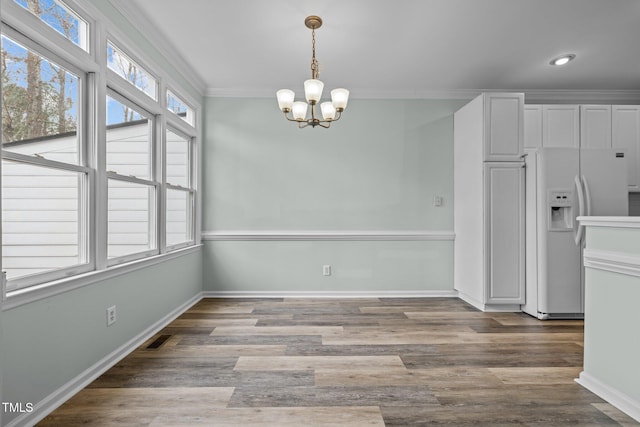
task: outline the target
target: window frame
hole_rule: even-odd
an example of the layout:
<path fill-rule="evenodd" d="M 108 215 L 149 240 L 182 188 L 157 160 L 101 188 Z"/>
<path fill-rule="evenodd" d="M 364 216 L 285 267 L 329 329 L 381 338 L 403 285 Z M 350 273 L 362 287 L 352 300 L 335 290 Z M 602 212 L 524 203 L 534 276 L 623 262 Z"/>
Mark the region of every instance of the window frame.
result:
<path fill-rule="evenodd" d="M 158 179 L 158 164 L 156 160 L 159 154 L 157 139 L 157 127 L 158 117 L 126 97 L 113 90 L 108 83 L 106 95 L 145 116 L 149 121 L 150 136 L 149 169 L 149 179 L 122 174 L 115 171 L 106 170 L 105 175 L 107 180 L 106 197 L 107 207 L 109 202 L 108 189 L 108 181 L 111 180 L 148 186 L 154 188 L 154 196 L 149 198 L 149 238 L 154 247 L 150 249 L 110 258 L 108 255 L 109 237 L 108 227 L 109 223 L 107 208 L 107 231 L 106 235 L 107 257 L 106 263 L 107 267 L 140 259 L 159 254 L 162 246 L 159 238 L 160 232 L 159 226 L 162 221 L 160 214 L 161 183 Z M 106 118 L 109 111 L 105 111 L 105 169 L 106 165 L 106 148 L 108 143 L 106 137 Z"/>
<path fill-rule="evenodd" d="M 146 250 L 133 252 L 122 255 L 109 258 L 108 254 L 109 238 L 109 232 L 108 228 L 109 224 L 108 215 L 107 211 L 107 267 L 133 261 L 160 254 L 160 247 L 158 237 L 158 226 L 159 222 L 158 213 L 158 204 L 160 184 L 156 182 L 144 180 L 134 177 L 120 175 L 114 172 L 106 172 L 107 180 L 136 184 L 145 186 L 153 189 L 153 195 L 148 199 L 149 211 L 149 240 L 152 248 Z"/>
<path fill-rule="evenodd" d="M 88 165 L 88 143 L 87 120 L 90 115 L 90 104 L 89 100 L 91 73 L 57 55 L 56 53 L 2 22 L 0 26 L 0 33 L 27 49 L 32 51 L 48 61 L 60 66 L 78 77 L 78 97 L 76 134 L 77 148 L 77 163 L 66 163 L 37 156 L 18 153 L 2 149 L 1 158 L 22 164 L 28 164 L 44 168 L 67 171 L 85 175 L 84 184 L 78 186 L 78 234 L 82 239 L 78 245 L 78 249 L 82 263 L 41 273 L 19 277 L 5 281 L 5 292 L 12 292 L 21 291 L 45 283 L 63 279 L 70 276 L 82 274 L 94 270 L 96 266 L 95 248 L 95 207 L 93 201 L 92 189 L 95 185 L 96 177 L 95 171 Z M 37 17 L 11 0 L 12 4 L 23 10 L 30 16 Z M 37 22 L 47 25 L 38 18 Z"/>
<path fill-rule="evenodd" d="M 183 248 L 195 244 L 197 229 L 196 225 L 197 221 L 196 208 L 196 191 L 195 184 L 196 182 L 194 161 L 195 157 L 195 137 L 178 129 L 171 123 L 167 123 L 164 130 L 163 141 L 163 190 L 165 203 L 163 207 L 165 212 L 163 236 L 167 253 L 168 252 Z M 167 244 L 167 231 L 166 226 L 168 222 L 166 217 L 167 211 L 167 190 L 182 191 L 187 193 L 190 201 L 187 212 L 188 229 L 188 240 L 171 245 Z M 167 140 L 166 136 L 167 132 L 171 132 L 185 139 L 186 144 L 188 144 L 188 186 L 184 187 L 180 185 L 168 183 L 166 175 L 167 167 L 166 163 L 168 158 L 166 151 L 167 144 Z"/>
<path fill-rule="evenodd" d="M 90 167 L 69 164 L 22 154 L 6 152 L 2 151 L 2 159 L 22 164 L 26 164 L 44 168 L 66 171 L 85 175 L 85 179 L 78 186 L 78 235 L 79 239 L 78 250 L 81 256 L 86 262 L 41 273 L 23 276 L 8 280 L 5 287 L 8 292 L 17 291 L 37 285 L 71 276 L 81 274 L 95 269 L 95 258 L 92 254 L 93 243 L 92 238 L 95 233 L 91 232 L 93 228 L 92 216 L 88 214 L 91 210 L 90 193 L 91 182 L 95 182 L 95 173 Z"/>
<path fill-rule="evenodd" d="M 91 40 L 90 36 L 91 32 L 91 28 L 89 22 L 85 20 L 82 14 L 77 12 L 74 7 L 68 4 L 68 2 L 57 0 L 50 0 L 63 9 L 69 14 L 76 17 L 78 21 L 84 23 L 83 27 L 78 26 L 78 33 L 79 43 L 76 43 L 75 41 L 61 33 L 52 26 L 42 19 L 17 2 L 19 0 L 13 0 L 13 2 L 29 12 L 52 29 L 74 45 L 89 53 L 90 51 Z"/>
<path fill-rule="evenodd" d="M 161 80 L 155 72 L 142 62 L 125 47 L 119 42 L 117 37 L 113 37 L 108 33 L 105 42 L 105 61 L 107 70 L 110 75 L 108 79 L 111 84 L 115 80 L 112 76 L 117 76 L 118 79 L 145 96 L 155 104 L 160 103 L 160 94 Z M 154 87 L 154 94 L 153 96 L 149 94 L 144 90 L 136 85 L 135 83 L 131 82 L 123 76 L 119 74 L 108 65 L 108 48 L 110 44 L 113 49 L 117 51 L 128 60 L 147 74 L 150 79 L 153 79 Z"/>
<path fill-rule="evenodd" d="M 193 123 L 191 123 L 185 119 L 182 118 L 176 113 L 172 110 L 166 105 L 166 110 L 171 113 L 168 117 L 174 118 L 178 118 L 184 124 L 195 130 L 197 125 L 197 117 L 196 110 L 189 102 L 184 100 L 184 98 L 175 91 L 172 87 L 168 85 L 165 89 L 165 94 L 164 98 L 165 104 L 170 93 L 172 95 L 176 98 L 188 108 L 193 116 Z"/>
<path fill-rule="evenodd" d="M 159 181 L 157 178 L 158 166 L 156 160 L 158 153 L 158 149 L 156 141 L 157 137 L 157 116 L 140 106 L 135 102 L 113 90 L 109 85 L 107 88 L 106 98 L 111 98 L 139 113 L 149 121 L 148 125 L 149 129 L 149 176 L 148 180 L 153 181 Z M 106 132 L 109 128 L 106 124 L 106 117 L 109 111 L 105 111 L 105 151 L 109 142 L 106 139 Z M 105 169 L 107 173 L 110 172 L 119 173 L 116 171 L 109 171 L 107 159 L 105 158 Z M 142 177 L 135 177 L 141 179 L 146 179 Z M 118 174 L 124 176 L 130 176 L 128 175 Z"/>
<path fill-rule="evenodd" d="M 77 165 L 88 165 L 88 143 L 82 143 L 87 140 L 87 124 L 88 118 L 92 113 L 89 111 L 91 103 L 89 99 L 89 95 L 92 89 L 89 82 L 91 72 L 83 70 L 79 67 L 58 56 L 53 52 L 31 40 L 24 35 L 14 30 L 10 27 L 2 26 L 0 30 L 0 34 L 6 36 L 19 44 L 25 48 L 32 51 L 48 61 L 60 66 L 69 72 L 78 77 L 78 101 L 80 104 L 77 110 L 77 125 L 76 132 L 78 156 Z M 6 150 L 2 149 L 3 153 Z"/>
<path fill-rule="evenodd" d="M 177 82 L 164 64 L 149 56 L 140 44 L 112 21 L 101 8 L 91 3 L 74 0 L 59 0 L 87 23 L 87 51 L 80 47 L 13 0 L 0 0 L 2 11 L 0 18 L 0 30 L 10 38 L 75 74 L 81 79 L 82 92 L 78 96 L 84 106 L 78 111 L 79 165 L 63 164 L 64 168 L 75 169 L 87 174 L 86 196 L 82 203 L 86 216 L 87 259 L 88 263 L 55 272 L 65 271 L 65 277 L 49 276 L 49 272 L 33 275 L 28 283 L 16 290 L 14 278 L 8 284 L 1 273 L 2 290 L 0 297 L 0 309 L 5 310 L 144 268 L 200 250 L 201 217 L 200 172 L 201 118 L 202 100 L 191 91 L 185 90 L 183 82 Z M 151 147 L 155 151 L 151 166 L 154 174 L 151 178 L 155 195 L 155 219 L 156 249 L 116 258 L 109 259 L 107 254 L 108 200 L 108 180 L 115 177 L 106 171 L 106 95 L 115 93 L 149 115 L 153 137 Z M 190 226 L 192 240 L 167 247 L 165 238 L 166 228 L 166 192 L 164 155 L 166 132 L 168 128 L 189 137 L 191 151 L 189 168 L 191 181 L 188 191 L 191 198 Z M 156 100 L 151 97 L 107 66 L 107 40 L 155 79 Z M 167 109 L 166 91 L 170 86 L 172 94 L 193 109 L 194 125 L 188 123 Z M 197 91 L 202 83 L 187 72 L 186 84 Z M 56 161 L 32 156 L 25 160 L 31 163 L 47 163 Z M 160 47 L 159 53 L 170 59 L 171 50 Z M 136 178 L 116 176 L 125 182 Z M 20 153 L 12 153 L 8 157 L 20 157 Z"/>
<path fill-rule="evenodd" d="M 100 72 L 100 67 L 95 58 L 96 21 L 90 17 L 75 0 L 61 0 L 66 4 L 87 23 L 87 50 L 83 49 L 52 28 L 38 17 L 18 4 L 13 0 L 0 0 L 2 11 L 2 32 L 10 29 L 27 38 L 31 42 L 48 50 L 69 63 L 73 63 L 86 72 Z"/>

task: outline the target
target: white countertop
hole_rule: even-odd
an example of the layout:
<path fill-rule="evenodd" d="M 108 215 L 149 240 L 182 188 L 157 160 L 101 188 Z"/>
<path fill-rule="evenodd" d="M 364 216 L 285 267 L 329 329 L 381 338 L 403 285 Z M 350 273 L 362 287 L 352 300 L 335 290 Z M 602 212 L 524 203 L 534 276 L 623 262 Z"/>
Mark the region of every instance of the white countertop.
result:
<path fill-rule="evenodd" d="M 587 226 L 604 227 L 631 228 L 640 228 L 640 216 L 635 216 L 631 217 L 627 216 L 610 217 L 600 216 L 581 216 L 577 218 L 581 225 Z"/>

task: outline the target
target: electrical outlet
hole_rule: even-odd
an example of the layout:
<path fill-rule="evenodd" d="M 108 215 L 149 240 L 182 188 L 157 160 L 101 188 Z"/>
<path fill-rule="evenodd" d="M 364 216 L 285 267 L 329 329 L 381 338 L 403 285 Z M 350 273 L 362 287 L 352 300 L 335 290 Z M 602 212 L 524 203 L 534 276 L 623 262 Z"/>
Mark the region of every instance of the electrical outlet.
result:
<path fill-rule="evenodd" d="M 330 276 L 331 274 L 331 265 L 324 265 L 323 268 L 323 276 Z"/>
<path fill-rule="evenodd" d="M 108 308 L 107 309 L 107 326 L 110 326 L 115 323 L 117 319 L 116 307 L 115 305 Z"/>
<path fill-rule="evenodd" d="M 434 196 L 433 197 L 433 206 L 437 207 L 441 207 L 443 204 L 443 197 L 441 196 L 436 196 L 438 195 Z"/>

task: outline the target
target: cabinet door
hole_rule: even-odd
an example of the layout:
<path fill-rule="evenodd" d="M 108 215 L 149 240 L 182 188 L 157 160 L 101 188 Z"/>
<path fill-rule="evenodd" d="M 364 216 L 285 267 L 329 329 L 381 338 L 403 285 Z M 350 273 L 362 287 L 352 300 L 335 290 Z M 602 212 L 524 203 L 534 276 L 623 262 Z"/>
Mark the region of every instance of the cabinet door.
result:
<path fill-rule="evenodd" d="M 612 129 L 611 118 L 611 105 L 580 105 L 580 146 L 583 148 L 611 148 L 611 133 Z"/>
<path fill-rule="evenodd" d="M 485 161 L 499 161 L 518 160 L 523 154 L 524 95 L 520 93 L 485 93 L 484 98 L 484 114 L 485 128 L 484 139 Z"/>
<path fill-rule="evenodd" d="M 525 240 L 525 201 L 524 174 L 525 170 L 521 162 L 513 162 L 491 163 L 487 162 L 484 169 L 485 191 L 485 304 L 521 304 L 525 302 L 524 282 L 525 272 L 524 248 Z"/>
<path fill-rule="evenodd" d="M 579 148 L 579 109 L 578 105 L 543 105 L 543 147 L 566 147 Z"/>
<path fill-rule="evenodd" d="M 640 106 L 612 106 L 612 145 L 615 150 L 623 154 L 626 160 L 627 167 L 628 187 L 630 191 L 640 191 Z"/>
<path fill-rule="evenodd" d="M 524 105 L 524 148 L 542 148 L 542 105 Z"/>

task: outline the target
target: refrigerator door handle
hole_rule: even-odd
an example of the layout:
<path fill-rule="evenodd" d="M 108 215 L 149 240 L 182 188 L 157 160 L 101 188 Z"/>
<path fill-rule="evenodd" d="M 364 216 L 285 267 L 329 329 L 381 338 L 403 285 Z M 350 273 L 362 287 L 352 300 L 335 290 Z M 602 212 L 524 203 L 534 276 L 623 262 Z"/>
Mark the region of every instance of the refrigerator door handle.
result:
<path fill-rule="evenodd" d="M 579 177 L 576 174 L 574 181 L 576 188 L 578 198 L 579 210 L 578 216 L 583 216 L 585 208 L 585 203 L 582 185 Z M 582 225 L 578 224 L 576 232 L 574 236 L 575 245 L 580 246 L 582 240 L 583 230 L 584 227 Z"/>
<path fill-rule="evenodd" d="M 592 210 L 591 201 L 590 190 L 588 184 L 588 183 L 584 175 L 582 175 L 582 182 L 585 194 L 586 210 L 585 215 L 587 216 L 591 216 L 591 208 Z"/>

